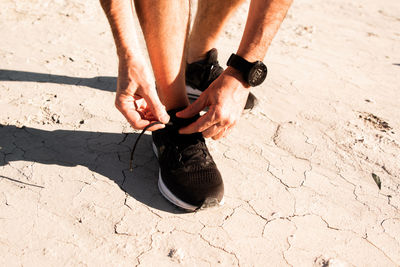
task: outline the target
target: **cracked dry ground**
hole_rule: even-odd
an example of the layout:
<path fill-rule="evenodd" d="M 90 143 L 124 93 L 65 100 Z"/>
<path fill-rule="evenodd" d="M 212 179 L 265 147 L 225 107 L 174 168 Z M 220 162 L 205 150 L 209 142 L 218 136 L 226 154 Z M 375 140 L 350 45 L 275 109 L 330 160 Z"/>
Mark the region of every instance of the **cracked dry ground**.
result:
<path fill-rule="evenodd" d="M 0 3 L 1 36 L 5 36 L 0 45 L 0 226 L 0 266 L 130 266 L 134 265 L 237 266 L 400 266 L 400 171 L 399 66 L 400 19 L 393 10 L 399 10 L 399 2 L 392 0 L 379 3 L 369 0 L 360 5 L 339 1 L 318 2 L 310 0 L 295 3 L 268 53 L 266 61 L 270 70 L 267 84 L 253 90 L 261 102 L 257 109 L 244 115 L 230 136 L 218 142 L 208 141 L 209 147 L 224 177 L 226 197 L 223 207 L 192 213 L 184 213 L 170 205 L 159 193 L 157 187 L 158 168 L 156 159 L 151 150 L 151 136 L 144 136 L 135 153 L 134 172 L 128 172 L 130 149 L 137 136 L 113 106 L 116 64 L 112 38 L 98 3 L 86 1 L 20 1 L 5 0 Z M 235 48 L 243 25 L 237 23 L 247 10 L 241 8 L 234 22 L 230 23 L 219 44 L 222 63 Z"/>

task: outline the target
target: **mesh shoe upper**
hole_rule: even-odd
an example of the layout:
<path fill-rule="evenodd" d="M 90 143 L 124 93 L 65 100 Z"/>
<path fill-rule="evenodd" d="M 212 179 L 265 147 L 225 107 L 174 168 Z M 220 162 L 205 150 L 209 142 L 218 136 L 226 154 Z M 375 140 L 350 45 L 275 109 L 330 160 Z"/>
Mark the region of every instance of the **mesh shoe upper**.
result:
<path fill-rule="evenodd" d="M 201 133 L 196 133 L 188 135 L 183 135 L 178 133 L 179 128 L 189 124 L 196 120 L 199 116 L 188 119 L 180 119 L 175 116 L 175 111 L 169 112 L 172 123 L 168 125 L 163 129 L 152 132 L 153 141 L 157 149 L 162 181 L 168 189 L 178 199 L 196 207 L 200 207 L 206 199 L 213 198 L 220 202 L 223 196 L 223 183 L 222 178 L 206 146 L 205 141 Z"/>

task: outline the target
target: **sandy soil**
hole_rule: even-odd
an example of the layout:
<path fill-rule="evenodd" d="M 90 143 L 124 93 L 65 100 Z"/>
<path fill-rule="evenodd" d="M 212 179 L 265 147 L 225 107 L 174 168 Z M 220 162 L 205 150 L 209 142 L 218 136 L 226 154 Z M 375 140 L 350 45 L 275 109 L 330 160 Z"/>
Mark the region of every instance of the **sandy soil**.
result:
<path fill-rule="evenodd" d="M 130 149 L 137 135 L 113 106 L 117 64 L 114 45 L 107 22 L 97 1 L 1 0 L 0 5 L 0 216 L 0 266 L 172 266 L 176 265 L 195 266 L 400 266 L 400 106 L 400 4 L 399 0 L 350 2 L 345 0 L 325 1 L 307 0 L 295 2 L 273 43 L 265 60 L 270 70 L 267 82 L 252 91 L 260 100 L 259 107 L 245 115 L 229 137 L 219 142 L 209 141 L 210 149 L 224 177 L 226 188 L 226 204 L 220 208 L 186 214 L 173 207 L 159 193 L 157 187 L 157 161 L 151 150 L 151 139 L 148 134 L 138 146 L 134 172 L 127 171 Z M 222 64 L 236 48 L 247 12 L 244 6 L 228 26 L 218 45 Z"/>

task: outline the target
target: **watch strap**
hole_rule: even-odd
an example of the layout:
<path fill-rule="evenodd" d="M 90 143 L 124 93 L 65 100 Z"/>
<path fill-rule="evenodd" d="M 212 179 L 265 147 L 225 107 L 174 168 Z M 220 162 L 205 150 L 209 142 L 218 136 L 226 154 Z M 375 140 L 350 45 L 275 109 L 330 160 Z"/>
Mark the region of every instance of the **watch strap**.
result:
<path fill-rule="evenodd" d="M 251 63 L 246 60 L 243 58 L 233 53 L 229 58 L 227 64 L 227 66 L 230 66 L 238 70 L 245 76 L 249 73 L 250 69 L 253 67 L 254 63 Z"/>

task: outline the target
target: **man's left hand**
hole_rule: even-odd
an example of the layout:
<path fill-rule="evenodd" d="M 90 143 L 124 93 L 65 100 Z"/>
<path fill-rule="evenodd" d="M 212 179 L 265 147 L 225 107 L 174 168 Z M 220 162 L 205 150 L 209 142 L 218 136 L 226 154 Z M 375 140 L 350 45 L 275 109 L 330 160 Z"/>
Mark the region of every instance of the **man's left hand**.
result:
<path fill-rule="evenodd" d="M 228 67 L 199 97 L 196 101 L 183 110 L 177 113 L 176 116 L 182 118 L 190 118 L 197 114 L 206 107 L 210 108 L 206 113 L 193 123 L 179 130 L 179 133 L 184 134 L 189 134 L 197 132 L 201 132 L 206 139 L 210 137 L 215 140 L 216 140 L 227 135 L 240 118 L 243 110 L 250 90 L 248 85 L 242 80 L 241 75 L 238 71 L 230 67 Z"/>

